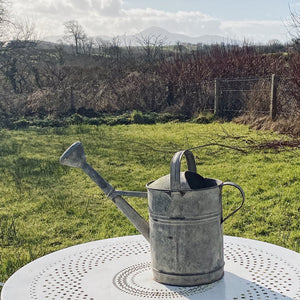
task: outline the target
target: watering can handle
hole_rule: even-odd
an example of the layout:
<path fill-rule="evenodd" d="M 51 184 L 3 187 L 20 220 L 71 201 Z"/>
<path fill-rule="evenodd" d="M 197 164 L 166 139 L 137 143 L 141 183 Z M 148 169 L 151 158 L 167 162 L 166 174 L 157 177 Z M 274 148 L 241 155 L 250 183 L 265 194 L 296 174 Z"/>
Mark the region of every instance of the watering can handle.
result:
<path fill-rule="evenodd" d="M 181 190 L 180 179 L 180 175 L 181 159 L 184 154 L 185 156 L 187 161 L 188 169 L 189 171 L 197 173 L 195 159 L 193 154 L 191 151 L 187 150 L 181 150 L 183 151 L 176 152 L 173 157 L 171 161 L 170 176 L 170 186 L 172 191 L 177 191 Z"/>
<path fill-rule="evenodd" d="M 243 206 L 245 199 L 245 194 L 242 188 L 238 185 L 232 182 L 225 182 L 221 185 L 223 186 L 228 185 L 236 187 L 240 192 L 242 196 L 242 202 L 239 207 L 232 212 L 227 216 L 224 219 L 223 217 L 221 223 L 222 223 L 234 214 Z"/>

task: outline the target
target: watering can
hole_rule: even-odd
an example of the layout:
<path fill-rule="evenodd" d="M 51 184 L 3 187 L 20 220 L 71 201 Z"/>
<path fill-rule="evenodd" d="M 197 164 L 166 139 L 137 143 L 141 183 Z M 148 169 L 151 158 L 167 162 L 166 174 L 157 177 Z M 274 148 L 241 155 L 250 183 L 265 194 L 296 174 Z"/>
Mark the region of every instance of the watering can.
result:
<path fill-rule="evenodd" d="M 233 182 L 223 182 L 217 179 L 205 178 L 197 173 L 194 156 L 191 151 L 187 150 L 176 152 L 171 160 L 170 173 L 156 180 L 149 182 L 146 186 L 148 192 L 122 191 L 117 191 L 105 180 L 87 163 L 82 143 L 77 141 L 69 147 L 60 158 L 60 163 L 68 166 L 81 168 L 104 192 L 118 207 L 126 216 L 141 234 L 150 242 L 151 258 L 151 264 L 154 280 L 164 284 L 180 286 L 191 286 L 211 283 L 221 279 L 224 273 L 223 222 L 239 210 L 243 205 L 245 198 L 242 188 Z M 223 219 L 222 206 L 222 188 L 227 185 L 233 186 L 240 191 L 242 198 L 241 204 L 227 216 Z M 148 198 L 149 216 L 149 224 L 125 199 L 121 196 L 143 197 Z M 184 172 L 181 171 L 181 160 L 184 155 L 186 159 L 188 170 Z"/>

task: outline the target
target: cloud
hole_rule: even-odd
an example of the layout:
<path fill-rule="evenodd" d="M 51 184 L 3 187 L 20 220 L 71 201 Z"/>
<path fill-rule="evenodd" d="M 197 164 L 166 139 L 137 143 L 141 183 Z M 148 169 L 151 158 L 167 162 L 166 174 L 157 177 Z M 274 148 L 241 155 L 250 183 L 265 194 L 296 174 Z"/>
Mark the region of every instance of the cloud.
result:
<path fill-rule="evenodd" d="M 227 34 L 233 38 L 241 40 L 245 38 L 253 42 L 261 42 L 263 43 L 273 39 L 277 39 L 285 43 L 288 39 L 288 35 L 286 27 L 282 21 L 223 21 L 221 27 Z"/>
<path fill-rule="evenodd" d="M 238 39 L 243 40 L 244 38 L 253 41 L 266 42 L 271 39 L 278 39 L 282 41 L 287 41 L 287 31 L 282 21 L 257 21 L 253 20 L 245 21 L 229 21 L 215 18 L 197 11 L 185 12 L 187 11 L 169 12 L 147 8 L 149 9 L 141 9 L 121 10 L 120 15 L 116 18 L 101 18 L 93 25 L 88 26 L 94 33 L 103 31 L 107 33 L 110 32 L 112 35 L 133 34 L 152 26 L 159 26 L 171 32 L 175 32 L 184 34 L 195 37 L 203 35 L 220 35 L 225 37 L 229 40 Z"/>
<path fill-rule="evenodd" d="M 119 15 L 121 8 L 122 4 L 122 0 L 28 0 L 24 1 L 20 0 L 15 0 L 12 8 L 14 13 L 19 14 L 26 12 L 26 13 L 34 15 L 35 14 L 41 15 L 42 13 L 45 17 L 48 15 L 57 14 L 57 17 L 64 15 L 77 17 L 75 16 L 86 14 L 90 15 L 91 13 L 95 13 L 99 15 L 110 16 L 115 16 Z"/>
<path fill-rule="evenodd" d="M 176 32 L 192 36 L 211 35 L 221 35 L 227 38 L 237 39 L 252 39 L 255 41 L 266 41 L 270 39 L 275 39 L 286 40 L 286 27 L 279 21 L 234 21 L 218 19 L 198 11 L 182 11 L 172 12 L 149 8 L 145 9 L 123 9 L 123 0 L 18 0 L 14 0 L 13 7 L 13 13 L 17 16 L 27 16 L 34 19 L 40 31 L 45 35 L 62 35 L 64 30 L 63 23 L 70 20 L 77 20 L 83 27 L 89 36 L 100 35 L 108 35 L 113 36 L 127 34 L 133 34 L 152 26 L 159 26 L 171 32 Z"/>
<path fill-rule="evenodd" d="M 219 20 L 211 17 L 200 12 L 187 12 L 183 11 L 173 12 L 169 12 L 149 8 L 145 9 L 141 9 L 121 10 L 120 14 L 117 19 L 102 19 L 98 21 L 101 25 L 102 28 L 105 28 L 105 32 L 114 32 L 114 34 L 120 34 L 124 33 L 131 34 L 143 30 L 148 27 L 155 26 L 161 27 L 171 32 L 181 33 L 193 36 L 197 36 L 205 34 L 222 34 L 221 24 Z"/>
<path fill-rule="evenodd" d="M 122 2 L 121 0 L 91 0 L 92 8 L 97 9 L 97 11 L 101 14 L 99 15 L 110 16 L 117 16 L 119 15 L 121 10 Z"/>

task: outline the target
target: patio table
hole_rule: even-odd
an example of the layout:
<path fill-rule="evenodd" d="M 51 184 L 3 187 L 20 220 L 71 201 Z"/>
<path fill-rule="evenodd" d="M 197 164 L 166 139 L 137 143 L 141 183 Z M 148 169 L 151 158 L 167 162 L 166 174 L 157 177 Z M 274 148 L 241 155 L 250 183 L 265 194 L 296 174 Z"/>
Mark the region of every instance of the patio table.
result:
<path fill-rule="evenodd" d="M 169 286 L 153 281 L 150 260 L 150 244 L 140 235 L 100 240 L 82 244 L 63 249 L 44 256 L 29 263 L 14 273 L 7 281 L 2 289 L 1 300 L 50 300 L 66 299 L 78 300 L 155 299 L 203 299 L 207 300 L 270 299 L 300 299 L 300 254 L 291 250 L 268 243 L 238 237 L 224 236 L 224 252 L 225 268 L 224 277 L 220 280 L 211 284 L 189 287 Z"/>

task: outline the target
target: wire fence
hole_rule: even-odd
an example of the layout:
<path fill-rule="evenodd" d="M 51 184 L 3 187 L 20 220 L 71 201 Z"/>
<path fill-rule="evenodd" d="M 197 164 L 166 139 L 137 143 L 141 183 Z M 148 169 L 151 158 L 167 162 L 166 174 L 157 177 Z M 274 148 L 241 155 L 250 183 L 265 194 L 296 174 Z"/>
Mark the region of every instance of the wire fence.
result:
<path fill-rule="evenodd" d="M 186 113 L 199 111 L 207 111 L 212 112 L 220 117 L 227 118 L 232 118 L 244 114 L 251 114 L 269 116 L 273 120 L 279 116 L 291 116 L 300 114 L 300 82 L 297 86 L 297 78 L 290 78 L 277 76 L 274 74 L 269 76 L 244 78 L 220 78 L 208 81 L 191 82 L 189 81 L 174 85 L 168 85 L 167 90 L 167 96 L 170 104 L 180 108 L 181 112 Z"/>
<path fill-rule="evenodd" d="M 299 114 L 299 96 L 300 94 L 299 87 L 293 83 L 294 78 L 280 77 L 274 74 L 268 77 L 246 78 L 224 79 L 216 79 L 214 83 L 214 113 L 221 117 L 233 117 L 247 113 L 253 113 L 263 115 L 269 115 L 273 120 L 280 115 L 283 116 L 289 116 Z"/>
<path fill-rule="evenodd" d="M 225 117 L 233 117 L 240 114 L 254 112 L 261 114 L 266 114 L 270 113 L 270 102 L 275 100 L 271 96 L 271 91 L 273 88 L 272 77 L 263 77 L 261 78 L 247 78 L 225 79 L 215 79 L 215 92 L 214 111 L 218 116 Z"/>

